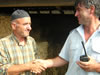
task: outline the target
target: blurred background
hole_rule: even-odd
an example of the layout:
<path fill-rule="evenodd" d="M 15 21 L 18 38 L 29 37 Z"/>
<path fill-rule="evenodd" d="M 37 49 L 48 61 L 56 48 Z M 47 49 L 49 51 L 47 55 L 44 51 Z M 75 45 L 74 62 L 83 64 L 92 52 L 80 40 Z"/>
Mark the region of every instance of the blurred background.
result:
<path fill-rule="evenodd" d="M 70 31 L 78 26 L 78 23 L 76 17 L 74 17 L 74 4 L 75 0 L 0 0 L 0 38 L 2 38 L 10 34 L 12 30 L 11 31 L 10 20 L 10 16 L 13 11 L 17 9 L 23 9 L 27 11 L 30 15 L 32 19 L 32 30 L 30 34 L 36 40 L 38 47 L 38 53 L 42 59 L 53 58 L 57 56 L 61 50 L 66 39 Z M 53 68 L 47 69 L 44 73 L 43 71 L 42 75 L 64 75 L 67 70 L 67 66 L 69 65 L 67 65 L 57 68 Z"/>

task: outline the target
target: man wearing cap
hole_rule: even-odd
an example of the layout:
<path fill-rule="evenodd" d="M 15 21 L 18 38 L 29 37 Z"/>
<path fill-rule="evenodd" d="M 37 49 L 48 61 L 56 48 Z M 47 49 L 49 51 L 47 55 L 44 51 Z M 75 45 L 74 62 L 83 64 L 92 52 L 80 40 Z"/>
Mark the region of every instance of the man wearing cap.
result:
<path fill-rule="evenodd" d="M 41 63 L 37 62 L 39 63 L 33 62 L 37 57 L 36 58 L 37 52 L 36 54 L 37 50 L 36 43 L 34 39 L 35 38 L 30 37 L 29 34 L 32 28 L 31 27 L 31 18 L 27 12 L 23 10 L 17 10 L 13 12 L 11 16 L 11 23 L 12 31 L 13 31 L 11 35 L 8 36 L 1 39 L 0 40 L 0 75 L 2 74 L 5 75 L 34 75 L 34 73 L 39 73 L 43 70 L 45 70 L 45 67 L 42 66 Z"/>

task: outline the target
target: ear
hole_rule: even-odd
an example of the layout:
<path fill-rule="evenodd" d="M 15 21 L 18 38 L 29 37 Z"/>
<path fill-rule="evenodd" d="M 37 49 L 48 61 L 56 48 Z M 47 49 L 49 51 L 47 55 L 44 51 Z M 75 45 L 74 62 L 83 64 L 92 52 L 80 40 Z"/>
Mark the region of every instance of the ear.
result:
<path fill-rule="evenodd" d="M 91 14 L 95 14 L 95 7 L 96 6 L 92 5 L 90 7 L 90 12 Z"/>
<path fill-rule="evenodd" d="M 12 22 L 11 24 L 12 30 L 16 30 L 16 23 Z"/>

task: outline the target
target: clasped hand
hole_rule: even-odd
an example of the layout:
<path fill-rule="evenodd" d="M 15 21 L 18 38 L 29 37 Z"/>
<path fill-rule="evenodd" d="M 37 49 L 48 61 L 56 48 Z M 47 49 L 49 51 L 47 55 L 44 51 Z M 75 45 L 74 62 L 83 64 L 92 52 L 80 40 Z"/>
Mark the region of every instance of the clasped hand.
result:
<path fill-rule="evenodd" d="M 89 72 L 93 71 L 91 72 L 95 71 L 96 65 L 98 64 L 93 58 L 89 56 L 89 59 L 91 59 L 87 62 L 78 61 L 77 64 L 84 70 L 88 72 Z"/>
<path fill-rule="evenodd" d="M 29 62 L 30 66 L 30 71 L 36 74 L 40 74 L 43 70 L 44 72 L 46 68 L 47 70 L 47 68 L 42 62 L 41 63 L 39 59 L 39 61 L 37 60 L 33 60 L 30 64 Z M 42 60 L 41 59 L 41 61 L 42 61 Z"/>

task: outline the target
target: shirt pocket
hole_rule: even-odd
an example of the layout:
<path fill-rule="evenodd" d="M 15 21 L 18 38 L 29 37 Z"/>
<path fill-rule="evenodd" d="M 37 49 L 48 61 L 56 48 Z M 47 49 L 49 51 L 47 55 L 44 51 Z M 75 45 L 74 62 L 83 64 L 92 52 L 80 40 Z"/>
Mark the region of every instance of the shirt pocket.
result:
<path fill-rule="evenodd" d="M 69 54 L 71 59 L 72 59 L 76 62 L 78 60 L 79 60 L 81 53 L 82 52 L 80 47 L 78 47 L 80 46 L 76 44 L 72 44 L 71 46 L 70 44 L 70 49 Z"/>
<path fill-rule="evenodd" d="M 100 37 L 99 39 L 97 38 L 96 38 L 92 40 L 92 50 L 98 53 L 100 53 Z"/>
<path fill-rule="evenodd" d="M 92 40 L 92 49 L 93 53 L 90 55 L 93 57 L 95 57 L 93 58 L 99 62 L 100 62 L 100 38 L 96 38 Z"/>
<path fill-rule="evenodd" d="M 76 52 L 81 50 L 81 48 L 80 44 L 74 44 L 76 43 L 70 45 L 70 49 L 73 53 L 75 51 Z"/>

